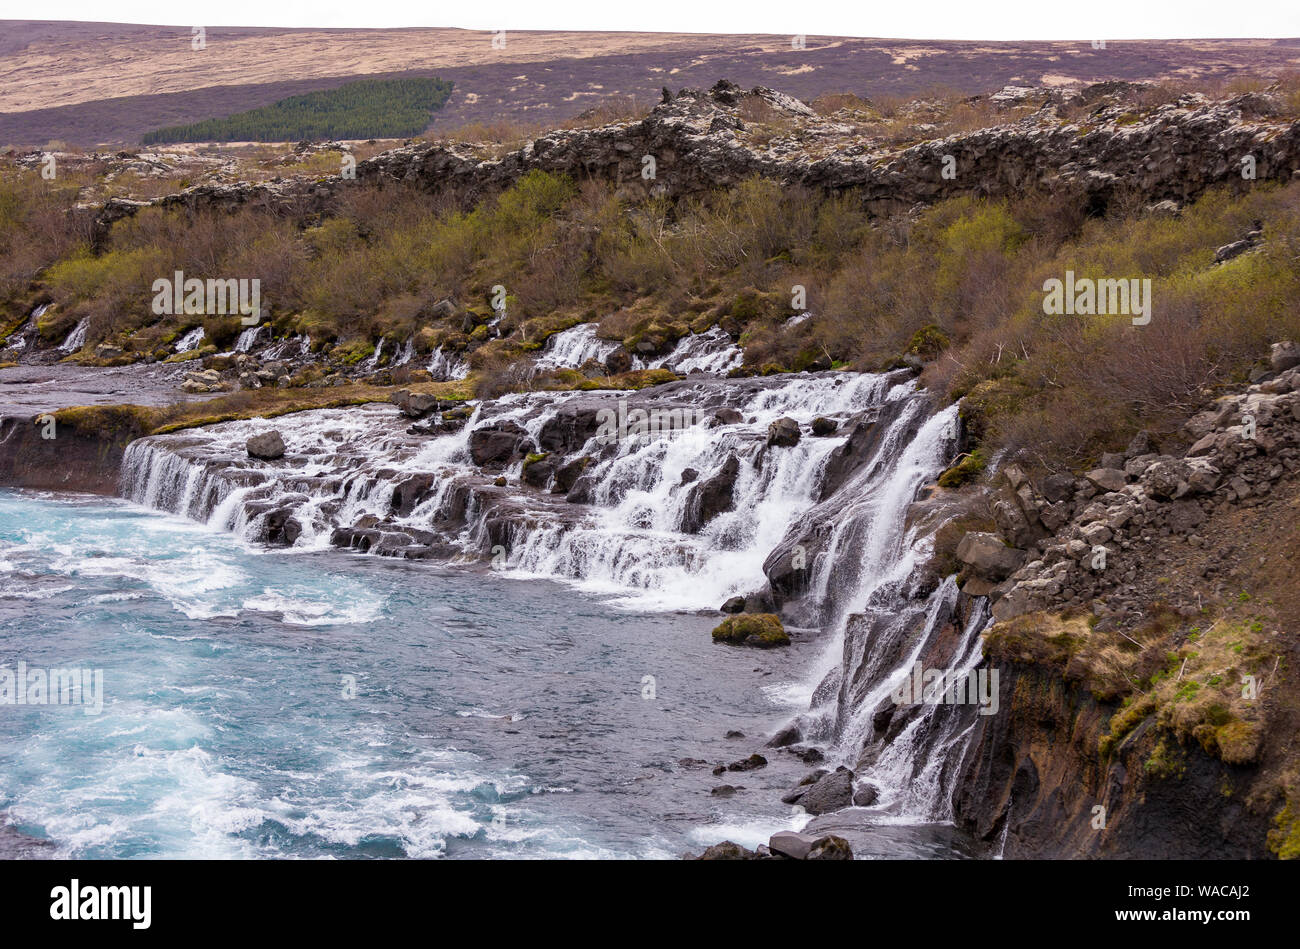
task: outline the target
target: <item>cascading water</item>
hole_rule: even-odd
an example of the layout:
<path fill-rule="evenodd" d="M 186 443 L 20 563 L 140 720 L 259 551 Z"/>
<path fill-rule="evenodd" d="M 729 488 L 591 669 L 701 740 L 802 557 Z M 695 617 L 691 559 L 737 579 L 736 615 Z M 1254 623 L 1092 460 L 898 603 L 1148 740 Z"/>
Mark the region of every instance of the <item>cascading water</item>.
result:
<path fill-rule="evenodd" d="M 75 352 L 84 345 L 87 337 L 89 322 L 89 318 L 83 318 L 69 334 L 59 347 L 59 351 L 68 354 Z"/>
<path fill-rule="evenodd" d="M 408 420 L 390 405 L 306 412 L 276 419 L 235 422 L 133 442 L 123 462 L 122 493 L 132 500 L 237 532 L 251 541 L 270 539 L 302 548 L 351 546 L 399 555 L 448 559 L 492 557 L 510 575 L 564 580 L 632 609 L 713 610 L 730 596 L 762 593 L 773 575 L 773 559 L 793 543 L 807 548 L 807 568 L 801 591 L 788 598 L 785 611 L 830 634 L 808 691 L 813 703 L 800 722 L 803 733 L 880 790 L 880 813 L 913 820 L 945 819 L 952 763 L 972 722 L 969 711 L 928 705 L 895 714 L 892 732 L 876 715 L 896 684 L 920 660 L 949 669 L 970 669 L 980 660 L 979 634 L 985 623 L 982 602 L 959 617 L 955 583 L 923 577 L 931 540 L 908 523 L 909 509 L 954 455 L 959 423 L 955 406 L 936 413 L 903 373 L 868 375 L 835 372 L 727 380 L 699 376 L 636 393 L 526 393 L 479 405 L 461 430 L 439 435 L 412 434 Z M 605 410 L 610 418 L 632 418 L 635 409 L 693 412 L 669 431 L 635 433 L 605 443 L 579 424 Z M 540 449 L 558 465 L 582 461 L 582 476 L 569 494 L 520 485 L 525 453 Z M 512 431 L 525 448 L 496 470 L 481 471 L 472 456 L 476 430 Z M 283 434 L 289 453 L 271 462 L 248 458 L 244 441 L 273 426 Z M 795 444 L 769 444 L 769 425 L 791 417 L 804 433 Z M 700 499 L 706 485 L 723 485 L 731 501 L 701 516 Z M 808 434 L 816 417 L 837 423 L 830 436 Z M 517 488 L 503 489 L 493 483 L 498 472 Z M 581 429 L 567 441 L 556 434 Z"/>
<path fill-rule="evenodd" d="M 369 372 L 373 371 L 378 367 L 383 351 L 386 340 L 382 336 L 376 345 L 372 354 L 366 359 L 362 363 L 360 367 L 362 371 Z"/>
<path fill-rule="evenodd" d="M 713 374 L 723 374 L 743 364 L 744 353 L 719 326 L 714 326 L 705 333 L 689 335 L 682 338 L 667 356 L 651 360 L 636 359 L 633 364 L 638 368 L 651 369 L 664 368 L 683 375 L 698 372 Z"/>
<path fill-rule="evenodd" d="M 598 328 L 597 323 L 584 323 L 555 334 L 547 341 L 547 345 L 535 361 L 534 366 L 537 371 L 566 368 L 576 369 L 593 359 L 601 363 L 620 346 L 619 342 L 600 339 L 596 335 Z"/>
<path fill-rule="evenodd" d="M 175 348 L 175 352 L 182 353 L 191 351 L 198 347 L 205 336 L 205 332 L 204 328 L 200 326 L 193 329 L 186 333 L 177 343 Z"/>
<path fill-rule="evenodd" d="M 237 340 L 234 351 L 240 353 L 249 353 L 266 327 L 264 324 L 243 330 Z"/>
<path fill-rule="evenodd" d="M 426 368 L 435 381 L 450 381 L 463 379 L 468 375 L 470 367 L 460 355 L 446 352 L 440 347 L 434 351 Z"/>

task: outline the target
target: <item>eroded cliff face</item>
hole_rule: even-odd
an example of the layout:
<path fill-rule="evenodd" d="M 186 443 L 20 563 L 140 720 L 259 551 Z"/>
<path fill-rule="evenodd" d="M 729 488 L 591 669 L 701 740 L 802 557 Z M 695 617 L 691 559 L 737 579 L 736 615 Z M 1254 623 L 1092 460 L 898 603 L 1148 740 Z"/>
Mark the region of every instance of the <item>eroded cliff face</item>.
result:
<path fill-rule="evenodd" d="M 953 819 L 1008 857 L 1255 858 L 1293 854 L 1298 770 L 1292 740 L 1298 719 L 1293 683 L 1300 651 L 1299 607 L 1293 578 L 1300 562 L 1300 350 L 1287 342 L 1274 347 L 1271 374 L 1208 405 L 1184 426 L 1185 447 L 1160 451 L 1143 432 L 1125 455 L 1112 455 L 1081 479 L 1004 469 L 988 502 L 998 527 L 969 536 L 958 549 L 964 594 L 989 597 L 994 622 L 984 634 L 984 666 L 1000 671 L 1003 710 L 995 716 L 968 716 L 972 736 L 952 783 Z"/>
<path fill-rule="evenodd" d="M 1266 841 L 1270 823 L 1267 807 L 1257 800 L 1262 780 L 1257 766 L 1228 764 L 1194 744 L 1171 748 L 1154 717 L 1145 719 L 1105 758 L 1097 750 L 1112 717 L 1120 711 L 1118 703 L 1099 702 L 1081 683 L 1065 680 L 1058 665 L 995 658 L 1000 671 L 1002 712 L 986 717 L 972 716 L 974 735 L 954 781 L 953 816 L 958 824 L 1005 858 L 1236 859 L 1269 857 Z"/>
<path fill-rule="evenodd" d="M 114 408 L 73 410 L 49 421 L 52 416 L 0 418 L 0 484 L 4 487 L 116 495 L 121 462 L 127 445 L 142 432 L 130 422 L 132 406 L 118 412 Z"/>

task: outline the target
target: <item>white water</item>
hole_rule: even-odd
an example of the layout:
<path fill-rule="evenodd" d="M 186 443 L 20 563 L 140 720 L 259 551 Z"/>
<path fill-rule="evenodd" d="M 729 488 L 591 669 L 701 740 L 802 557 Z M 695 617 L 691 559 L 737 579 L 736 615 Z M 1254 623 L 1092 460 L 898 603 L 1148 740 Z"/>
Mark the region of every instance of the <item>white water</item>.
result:
<path fill-rule="evenodd" d="M 958 424 L 956 406 L 930 415 L 930 400 L 893 376 L 823 373 L 769 377 L 738 383 L 707 379 L 648 390 L 642 399 L 701 405 L 724 390 L 742 421 L 625 438 L 608 449 L 590 442 L 570 457 L 591 457 L 589 503 L 575 505 L 532 488 L 510 487 L 509 540 L 501 568 L 518 577 L 558 579 L 613 598 L 611 604 L 644 610 L 709 610 L 733 595 L 754 593 L 765 586 L 764 562 L 778 545 L 817 526 L 818 545 L 809 560 L 806 601 L 815 605 L 816 623 L 830 635 L 803 694 L 807 699 L 827 674 L 844 676 L 834 698 L 803 716 L 803 732 L 880 789 L 882 820 L 945 820 L 949 812 L 951 763 L 963 747 L 971 722 L 927 706 L 881 751 L 871 715 L 952 616 L 957 590 L 950 578 L 922 598 L 908 592 L 908 585 L 930 553 L 930 540 L 906 529 L 908 508 L 951 460 Z M 469 459 L 470 433 L 479 425 L 511 419 L 536 439 L 568 404 L 597 397 L 590 393 L 516 394 L 478 408 L 465 428 L 434 438 L 407 434 L 409 421 L 388 406 L 306 412 L 269 421 L 253 420 L 140 440 L 127 448 L 121 490 L 131 499 L 258 540 L 270 509 L 289 511 L 303 527 L 297 548 L 328 547 L 331 531 L 371 514 L 390 527 L 432 531 L 465 555 L 487 559 L 494 548 L 487 523 L 501 497 Z M 739 462 L 732 506 L 692 535 L 681 530 L 695 486 L 716 474 L 733 454 Z M 828 460 L 862 417 L 878 419 L 873 450 L 829 498 L 820 500 Z M 247 436 L 273 426 L 282 431 L 289 453 L 278 462 L 251 462 L 242 449 Z M 434 475 L 433 486 L 404 518 L 389 508 L 395 487 L 416 474 Z M 952 666 L 974 668 L 985 618 L 981 608 L 964 624 Z M 798 421 L 805 434 L 793 447 L 767 447 L 767 426 L 786 415 Z M 820 438 L 807 433 L 817 415 L 839 419 L 840 434 Z M 504 474 L 516 486 L 522 464 L 516 461 Z M 693 483 L 681 484 L 688 467 L 699 472 Z M 604 392 L 602 404 L 615 405 L 620 394 Z M 875 757 L 860 765 L 858 756 L 873 748 Z"/>
<path fill-rule="evenodd" d="M 200 326 L 193 329 L 186 333 L 177 343 L 174 352 L 181 353 L 192 351 L 198 346 L 205 336 L 205 332 L 204 328 Z"/>
<path fill-rule="evenodd" d="M 69 334 L 59 347 L 59 351 L 66 354 L 70 354 L 82 348 L 86 340 L 89 322 L 89 318 L 83 318 Z"/>
<path fill-rule="evenodd" d="M 682 375 L 698 372 L 720 375 L 743 364 L 743 352 L 720 327 L 714 326 L 705 333 L 688 335 L 680 339 L 669 354 L 651 359 L 633 357 L 632 364 L 635 369 L 665 368 Z M 620 347 L 619 341 L 601 339 L 597 336 L 598 323 L 584 323 L 554 334 L 534 363 L 536 371 L 555 369 L 578 369 L 591 359 L 601 363 Z"/>
<path fill-rule="evenodd" d="M 376 345 L 372 354 L 367 359 L 363 361 L 360 367 L 362 371 L 369 372 L 373 371 L 378 367 L 383 351 L 385 340 L 382 336 Z"/>
<path fill-rule="evenodd" d="M 458 354 L 446 353 L 440 346 L 433 354 L 426 368 L 435 381 L 448 381 L 464 379 L 469 374 L 469 364 Z"/>
<path fill-rule="evenodd" d="M 554 369 L 577 369 L 591 359 L 602 362 L 620 346 L 620 342 L 600 339 L 596 336 L 598 323 L 583 323 L 551 336 L 542 352 L 535 361 L 534 368 L 539 371 Z"/>
<path fill-rule="evenodd" d="M 245 353 L 250 352 L 264 329 L 266 329 L 266 324 L 256 326 L 245 329 L 240 335 L 236 343 L 234 351 L 240 353 Z"/>
<path fill-rule="evenodd" d="M 665 368 L 682 375 L 698 372 L 721 375 L 743 364 L 744 353 L 719 326 L 714 326 L 705 333 L 688 335 L 679 340 L 672 352 L 664 357 L 648 361 L 639 358 L 633 361 L 636 367 L 648 369 Z"/>

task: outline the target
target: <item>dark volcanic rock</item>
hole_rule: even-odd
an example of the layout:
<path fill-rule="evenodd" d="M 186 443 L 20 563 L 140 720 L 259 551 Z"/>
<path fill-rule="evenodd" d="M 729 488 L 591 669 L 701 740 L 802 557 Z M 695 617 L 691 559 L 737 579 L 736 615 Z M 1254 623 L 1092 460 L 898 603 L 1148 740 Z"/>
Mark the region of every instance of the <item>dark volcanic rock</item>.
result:
<path fill-rule="evenodd" d="M 734 509 L 734 487 L 740 468 L 739 458 L 731 453 L 715 474 L 691 487 L 691 497 L 686 505 L 680 530 L 685 533 L 698 533 L 702 527 L 719 514 Z"/>
<path fill-rule="evenodd" d="M 802 435 L 798 424 L 794 419 L 784 417 L 771 423 L 768 430 L 767 443 L 768 447 L 791 447 L 798 444 Z"/>
<path fill-rule="evenodd" d="M 853 804 L 853 773 L 845 768 L 841 768 L 823 777 L 810 787 L 798 803 L 809 813 L 816 815 L 828 813 L 846 808 Z"/>
<path fill-rule="evenodd" d="M 249 456 L 265 460 L 273 460 L 283 457 L 286 447 L 280 434 L 277 430 L 272 430 L 250 437 L 246 443 L 246 449 Z"/>
<path fill-rule="evenodd" d="M 514 421 L 502 420 L 478 427 L 471 432 L 469 438 L 469 450 L 474 464 L 486 468 L 501 468 L 532 453 L 534 447 L 525 430 Z"/>

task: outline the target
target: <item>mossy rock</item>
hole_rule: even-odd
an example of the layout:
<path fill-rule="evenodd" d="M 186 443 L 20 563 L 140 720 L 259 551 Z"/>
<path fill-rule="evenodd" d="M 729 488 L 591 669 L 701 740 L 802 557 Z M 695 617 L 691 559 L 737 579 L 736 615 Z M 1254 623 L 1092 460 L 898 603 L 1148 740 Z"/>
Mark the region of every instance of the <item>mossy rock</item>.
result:
<path fill-rule="evenodd" d="M 938 479 L 938 485 L 943 488 L 950 489 L 958 488 L 975 480 L 982 474 L 986 466 L 986 458 L 982 449 L 978 449 L 967 454 L 957 463 L 945 470 Z"/>
<path fill-rule="evenodd" d="M 713 641 L 761 648 L 770 648 L 790 645 L 790 639 L 779 618 L 774 614 L 741 614 L 727 618 L 712 631 Z"/>

